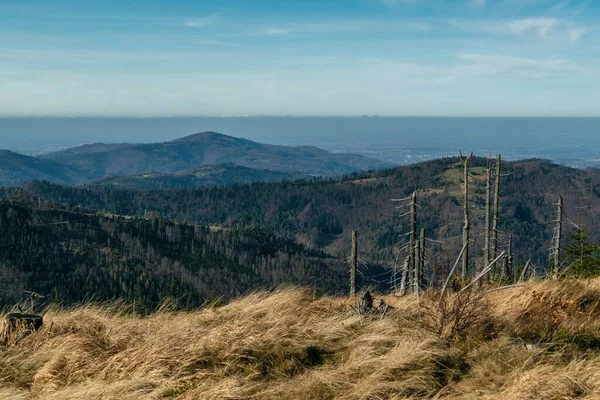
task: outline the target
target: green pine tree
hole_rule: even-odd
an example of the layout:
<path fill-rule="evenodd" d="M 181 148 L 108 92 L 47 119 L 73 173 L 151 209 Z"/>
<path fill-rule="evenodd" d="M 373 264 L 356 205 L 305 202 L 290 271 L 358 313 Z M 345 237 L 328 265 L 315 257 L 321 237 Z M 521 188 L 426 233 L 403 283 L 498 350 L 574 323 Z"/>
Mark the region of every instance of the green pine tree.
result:
<path fill-rule="evenodd" d="M 571 275 L 580 278 L 590 277 L 600 275 L 600 245 L 590 242 L 585 227 L 579 227 L 570 236 L 568 246 L 564 248 L 565 260 L 568 266 L 568 270 Z"/>

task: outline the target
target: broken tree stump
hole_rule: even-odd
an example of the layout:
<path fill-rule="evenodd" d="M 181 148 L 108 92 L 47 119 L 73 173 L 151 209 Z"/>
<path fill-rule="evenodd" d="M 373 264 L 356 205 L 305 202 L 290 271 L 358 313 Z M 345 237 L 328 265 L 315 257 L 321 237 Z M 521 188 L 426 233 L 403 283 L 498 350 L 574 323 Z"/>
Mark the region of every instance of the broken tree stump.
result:
<path fill-rule="evenodd" d="M 10 345 L 15 344 L 24 337 L 39 330 L 43 325 L 43 316 L 34 314 L 18 313 L 10 313 L 5 316 L 0 333 L 0 345 Z"/>
<path fill-rule="evenodd" d="M 357 303 L 357 309 L 359 313 L 360 314 L 364 314 L 371 311 L 373 308 L 373 298 L 370 292 L 366 291 L 360 298 Z"/>
<path fill-rule="evenodd" d="M 390 307 L 383 299 L 379 299 L 376 306 L 374 304 L 374 299 L 372 295 L 369 291 L 365 291 L 356 303 L 355 309 L 359 316 L 366 316 L 368 315 L 373 316 L 380 315 L 382 320 L 385 315 Z"/>

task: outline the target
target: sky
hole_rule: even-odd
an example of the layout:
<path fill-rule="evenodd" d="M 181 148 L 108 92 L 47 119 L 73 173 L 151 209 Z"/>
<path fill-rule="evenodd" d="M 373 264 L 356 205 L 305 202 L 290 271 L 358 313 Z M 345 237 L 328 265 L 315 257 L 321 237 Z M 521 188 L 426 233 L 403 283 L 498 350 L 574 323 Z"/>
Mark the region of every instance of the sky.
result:
<path fill-rule="evenodd" d="M 390 116 L 600 116 L 600 0 L 203 0 L 135 1 L 113 0 L 0 0 L 0 116 L 244 116 L 248 115 L 341 116 L 373 115 Z"/>

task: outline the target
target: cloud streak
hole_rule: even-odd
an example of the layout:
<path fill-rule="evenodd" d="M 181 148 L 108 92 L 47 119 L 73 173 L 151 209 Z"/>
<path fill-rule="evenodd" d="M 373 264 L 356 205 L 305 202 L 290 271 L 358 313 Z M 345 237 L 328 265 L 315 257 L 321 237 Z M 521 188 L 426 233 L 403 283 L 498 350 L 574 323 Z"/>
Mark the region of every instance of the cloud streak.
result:
<path fill-rule="evenodd" d="M 459 30 L 475 34 L 479 34 L 495 36 L 504 36 L 533 37 L 541 39 L 553 39 L 568 38 L 571 43 L 575 43 L 589 31 L 587 28 L 575 26 L 568 21 L 556 18 L 540 17 L 531 17 L 528 18 L 512 20 L 464 20 L 452 19 L 448 21 L 448 25 Z"/>
<path fill-rule="evenodd" d="M 288 29 L 275 28 L 271 28 L 264 31 L 267 36 L 271 36 L 274 37 L 287 35 L 291 31 Z"/>
<path fill-rule="evenodd" d="M 459 70 L 473 74 L 489 76 L 498 75 L 537 79 L 547 78 L 555 74 L 576 73 L 579 69 L 577 66 L 562 58 L 535 59 L 506 55 L 471 53 L 460 53 L 457 58 L 469 63 L 459 67 Z"/>
<path fill-rule="evenodd" d="M 559 25 L 560 21 L 554 18 L 538 17 L 536 18 L 529 18 L 512 21 L 508 25 L 511 31 L 515 34 L 520 35 L 526 33 L 533 32 L 541 38 L 547 38 L 552 29 Z"/>
<path fill-rule="evenodd" d="M 213 14 L 208 16 L 198 18 L 185 20 L 183 24 L 187 27 L 192 28 L 199 28 L 207 26 L 213 23 L 216 17 L 217 16 Z"/>

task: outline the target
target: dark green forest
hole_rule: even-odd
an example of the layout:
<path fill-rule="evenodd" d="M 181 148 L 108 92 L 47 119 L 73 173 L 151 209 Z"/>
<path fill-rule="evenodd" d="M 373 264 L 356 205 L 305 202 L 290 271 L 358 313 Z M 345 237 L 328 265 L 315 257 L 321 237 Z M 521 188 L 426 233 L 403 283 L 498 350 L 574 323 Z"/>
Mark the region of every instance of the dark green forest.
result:
<path fill-rule="evenodd" d="M 206 225 L 255 227 L 338 257 L 349 255 L 351 229 L 359 230 L 361 238 L 360 252 L 366 260 L 382 263 L 393 262 L 393 247 L 403 240 L 397 236 L 407 231 L 408 219 L 398 218 L 404 211 L 395 209 L 390 199 L 406 197 L 416 189 L 419 197 L 419 226 L 426 229 L 428 238 L 444 241 L 446 245 L 434 249 L 437 262 L 456 254 L 462 228 L 462 201 L 460 172 L 462 168 L 457 158 L 447 158 L 409 166 L 367 173 L 353 174 L 337 179 L 319 179 L 229 186 L 221 188 L 137 191 L 90 186 L 76 188 L 40 182 L 25 184 L 24 193 L 74 209 L 80 208 L 141 217 L 150 210 L 164 218 Z M 588 227 L 592 238 L 598 239 L 600 208 L 598 201 L 600 194 L 600 173 L 596 170 L 583 170 L 560 166 L 542 159 L 504 163 L 501 194 L 500 248 L 510 232 L 514 235 L 516 259 L 532 258 L 538 265 L 546 261 L 555 215 L 555 203 L 561 194 L 565 199 L 565 211 L 570 220 L 583 219 Z M 474 252 L 483 247 L 482 239 L 477 231 L 482 226 L 484 211 L 484 186 L 482 171 L 489 160 L 477 158 L 472 161 L 473 191 L 471 202 L 474 218 Z"/>
<path fill-rule="evenodd" d="M 338 261 L 317 251 L 310 251 L 292 241 L 278 238 L 271 234 L 255 229 L 216 229 L 198 225 L 177 223 L 159 219 L 126 218 L 73 212 L 42 207 L 38 209 L 4 200 L 0 205 L 0 304 L 11 304 L 22 298 L 24 290 L 31 290 L 47 296 L 47 300 L 64 304 L 122 298 L 136 303 L 141 310 L 150 310 L 167 299 L 175 299 L 180 307 L 195 307 L 208 300 L 238 296 L 255 289 L 286 284 L 311 284 L 316 290 L 339 292 L 344 281 L 344 271 Z"/>

